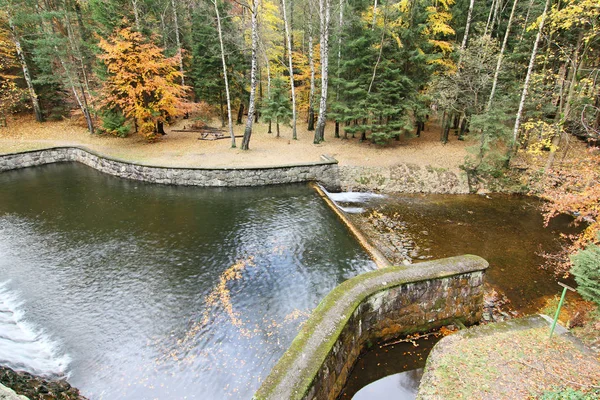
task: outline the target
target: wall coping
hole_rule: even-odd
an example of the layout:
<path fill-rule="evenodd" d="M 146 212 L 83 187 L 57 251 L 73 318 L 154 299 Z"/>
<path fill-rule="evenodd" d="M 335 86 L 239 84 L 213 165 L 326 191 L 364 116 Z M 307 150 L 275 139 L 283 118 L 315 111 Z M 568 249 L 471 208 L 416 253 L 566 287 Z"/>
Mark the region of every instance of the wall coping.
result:
<path fill-rule="evenodd" d="M 441 279 L 486 270 L 490 264 L 482 258 L 471 254 L 415 264 L 409 267 L 397 266 L 368 272 L 345 281 L 332 290 L 319 304 L 305 323 L 287 351 L 281 358 L 256 393 L 253 399 L 302 399 L 309 389 L 325 360 L 350 318 L 361 303 L 376 293 L 390 288 L 412 283 L 436 279 Z"/>
<path fill-rule="evenodd" d="M 66 150 L 80 150 L 97 157 L 106 160 L 134 166 L 146 167 L 160 169 L 183 170 L 215 171 L 256 170 L 262 170 L 281 169 L 299 167 L 307 167 L 327 165 L 337 165 L 339 161 L 328 155 L 320 155 L 321 161 L 275 165 L 253 166 L 219 167 L 205 167 L 183 166 L 163 166 L 125 160 L 110 156 L 105 155 L 83 146 L 54 146 L 45 148 L 18 152 L 0 154 L 0 158 L 10 156 L 16 156 L 47 151 Z"/>

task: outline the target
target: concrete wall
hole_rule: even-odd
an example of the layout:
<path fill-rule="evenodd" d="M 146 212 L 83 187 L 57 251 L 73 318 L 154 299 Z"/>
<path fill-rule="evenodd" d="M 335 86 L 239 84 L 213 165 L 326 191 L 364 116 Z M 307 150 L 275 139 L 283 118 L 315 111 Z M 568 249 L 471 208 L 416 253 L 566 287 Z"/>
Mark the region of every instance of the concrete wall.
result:
<path fill-rule="evenodd" d="M 337 160 L 322 155 L 323 161 L 312 163 L 271 167 L 233 168 L 178 168 L 141 165 L 104 157 L 82 148 L 74 147 L 59 147 L 42 150 L 19 153 L 0 155 L 0 172 L 10 170 L 59 162 L 69 162 L 76 161 L 108 174 L 124 178 L 163 184 L 199 186 L 256 186 L 302 182 L 317 181 L 330 190 L 339 190 L 339 183 L 337 171 Z"/>
<path fill-rule="evenodd" d="M 416 264 L 410 267 L 393 267 L 362 274 L 341 284 L 322 301 L 305 324 L 287 352 L 283 356 L 255 395 L 255 399 L 336 399 L 343 388 L 355 362 L 368 343 L 382 342 L 419 331 L 423 332 L 440 327 L 457 319 L 468 325 L 476 323 L 480 320 L 483 307 L 483 274 L 489 263 L 479 257 L 467 255 Z"/>

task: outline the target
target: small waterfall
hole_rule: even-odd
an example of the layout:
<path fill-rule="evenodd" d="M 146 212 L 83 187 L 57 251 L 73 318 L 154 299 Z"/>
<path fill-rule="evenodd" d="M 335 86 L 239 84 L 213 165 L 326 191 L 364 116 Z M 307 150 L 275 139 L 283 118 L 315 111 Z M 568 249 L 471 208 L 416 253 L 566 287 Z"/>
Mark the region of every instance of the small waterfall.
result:
<path fill-rule="evenodd" d="M 47 377 L 55 377 L 64 376 L 70 360 L 67 355 L 60 355 L 58 351 L 58 345 L 40 329 L 27 322 L 25 314 L 22 310 L 23 303 L 17 293 L 8 289 L 9 281 L 0 282 L 0 364 L 15 370 L 24 371 L 37 375 Z"/>
<path fill-rule="evenodd" d="M 328 191 L 321 187 L 323 191 L 341 210 L 347 213 L 361 213 L 366 210 L 362 207 L 358 207 L 354 205 L 359 204 L 364 204 L 373 199 L 378 199 L 386 197 L 380 194 L 359 192 L 346 192 L 332 193 Z"/>

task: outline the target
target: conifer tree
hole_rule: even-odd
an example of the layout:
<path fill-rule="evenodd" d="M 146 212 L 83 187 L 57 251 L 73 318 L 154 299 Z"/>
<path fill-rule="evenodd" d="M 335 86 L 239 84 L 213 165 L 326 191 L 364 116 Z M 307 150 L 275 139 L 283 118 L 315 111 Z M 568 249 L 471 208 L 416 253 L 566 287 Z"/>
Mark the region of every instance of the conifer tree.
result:
<path fill-rule="evenodd" d="M 276 125 L 276 137 L 280 137 L 280 124 L 288 124 L 293 116 L 292 104 L 291 104 L 284 81 L 279 77 L 271 80 L 271 84 L 270 95 L 263 106 L 262 111 L 263 119 L 267 122 L 274 122 Z"/>

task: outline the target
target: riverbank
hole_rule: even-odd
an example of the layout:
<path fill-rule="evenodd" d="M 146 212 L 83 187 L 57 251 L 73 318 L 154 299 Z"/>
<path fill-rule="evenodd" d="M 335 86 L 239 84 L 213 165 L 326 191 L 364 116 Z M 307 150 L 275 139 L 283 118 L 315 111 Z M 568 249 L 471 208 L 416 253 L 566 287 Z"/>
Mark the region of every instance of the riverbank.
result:
<path fill-rule="evenodd" d="M 549 329 L 549 322 L 539 316 L 531 316 L 526 318 L 472 328 L 444 338 L 436 345 L 429 356 L 417 399 L 424 400 L 459 398 L 472 399 L 500 399 L 539 398 L 545 395 L 550 399 L 566 398 L 570 392 L 588 393 L 590 399 L 600 395 L 600 365 L 597 355 L 587 349 L 563 328 L 558 327 L 552 339 L 548 339 Z"/>
<path fill-rule="evenodd" d="M 64 379 L 58 380 L 50 380 L 40 377 L 32 375 L 26 372 L 18 372 L 6 367 L 0 366 L 0 399 L 4 399 L 2 386 L 7 387 L 16 393 L 14 396 L 7 394 L 9 400 L 24 399 L 22 398 L 33 400 L 45 400 L 49 399 L 66 400 L 87 400 L 79 392 L 79 390 L 73 387 Z"/>
<path fill-rule="evenodd" d="M 245 167 L 314 162 L 319 161 L 321 154 L 327 154 L 337 159 L 342 166 L 388 167 L 400 164 L 413 164 L 457 172 L 466 154 L 467 143 L 453 139 L 444 146 L 440 141 L 439 130 L 431 123 L 420 137 L 403 137 L 384 146 L 376 145 L 368 141 L 360 143 L 359 136 L 346 140 L 334 138 L 333 124 L 328 124 L 325 134 L 326 141 L 318 145 L 313 144 L 313 132 L 307 131 L 306 124 L 298 124 L 298 140 L 291 140 L 291 127 L 282 127 L 280 139 L 267 132 L 268 125 L 261 123 L 255 124 L 249 150 L 232 149 L 230 140 L 198 140 L 199 132 L 175 132 L 190 124 L 191 120 L 181 120 L 166 129 L 168 134 L 155 143 L 148 143 L 136 134 L 126 138 L 102 135 L 90 135 L 86 129 L 69 120 L 54 122 L 37 123 L 29 116 L 24 116 L 8 122 L 8 127 L 0 127 L 0 154 L 11 153 L 60 146 L 83 146 L 110 157 L 126 160 L 130 162 L 172 167 Z M 243 125 L 235 125 L 235 135 L 243 134 Z M 211 126 L 220 127 L 219 121 L 213 121 Z M 242 142 L 238 138 L 238 147 Z"/>

